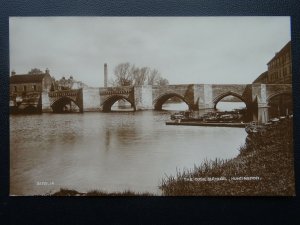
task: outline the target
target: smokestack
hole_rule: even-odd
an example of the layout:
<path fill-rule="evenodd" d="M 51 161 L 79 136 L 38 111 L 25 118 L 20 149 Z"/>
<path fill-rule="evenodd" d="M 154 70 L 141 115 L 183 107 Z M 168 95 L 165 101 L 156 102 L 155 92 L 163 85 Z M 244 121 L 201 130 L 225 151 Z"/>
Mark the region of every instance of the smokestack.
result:
<path fill-rule="evenodd" d="M 104 86 L 106 89 L 107 85 L 107 63 L 105 63 L 104 66 Z"/>

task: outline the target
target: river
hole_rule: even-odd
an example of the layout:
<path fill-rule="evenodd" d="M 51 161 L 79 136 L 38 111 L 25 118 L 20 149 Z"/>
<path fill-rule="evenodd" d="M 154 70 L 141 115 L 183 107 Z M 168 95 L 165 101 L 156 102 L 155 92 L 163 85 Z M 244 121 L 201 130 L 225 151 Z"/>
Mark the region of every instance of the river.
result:
<path fill-rule="evenodd" d="M 156 194 L 161 194 L 158 186 L 163 178 L 167 175 L 175 175 L 177 170 L 191 169 L 205 159 L 211 159 L 220 158 L 225 159 L 235 157 L 239 152 L 239 147 L 245 143 L 246 133 L 242 128 L 166 126 L 164 121 L 168 121 L 172 111 L 139 111 L 135 112 L 117 112 L 109 113 L 93 112 L 66 114 L 55 114 L 47 113 L 36 115 L 10 115 L 10 195 L 41 195 L 57 191 L 61 188 L 74 189 L 81 192 L 85 192 L 96 189 L 110 192 L 117 191 L 131 190 L 137 192 L 148 192 Z"/>

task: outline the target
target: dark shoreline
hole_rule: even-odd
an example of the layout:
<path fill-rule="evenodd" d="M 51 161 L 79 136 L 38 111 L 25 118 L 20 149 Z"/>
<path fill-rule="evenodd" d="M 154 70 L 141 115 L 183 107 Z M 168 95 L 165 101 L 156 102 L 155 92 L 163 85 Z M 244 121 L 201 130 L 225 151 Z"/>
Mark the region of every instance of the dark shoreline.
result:
<path fill-rule="evenodd" d="M 107 192 L 99 190 L 93 190 L 86 192 L 79 192 L 75 190 L 62 188 L 57 192 L 44 195 L 47 196 L 153 196 L 155 195 L 147 192 L 140 193 L 138 192 L 132 192 L 134 191 L 127 190 L 120 192 Z"/>
<path fill-rule="evenodd" d="M 227 160 L 217 159 L 203 162 L 192 170 L 186 170 L 178 172 L 174 175 L 169 176 L 163 179 L 159 187 L 162 191 L 162 196 L 295 196 L 294 160 L 293 145 L 293 118 L 286 118 L 275 124 L 269 126 L 265 132 L 250 134 L 246 137 L 245 145 L 240 148 L 240 152 L 238 156 L 232 159 Z M 137 193 L 132 191 L 114 192 L 109 193 L 99 190 L 95 190 L 84 193 L 80 193 L 75 190 L 62 189 L 59 191 L 45 196 L 155 196 L 154 194 L 148 193 Z"/>
<path fill-rule="evenodd" d="M 227 160 L 218 159 L 204 162 L 199 166 L 195 167 L 193 171 L 185 171 L 179 172 L 174 176 L 170 176 L 164 179 L 160 187 L 164 196 L 177 196 L 188 195 L 211 196 L 295 196 L 294 160 L 293 149 L 293 118 L 285 118 L 277 123 L 268 126 L 265 132 L 249 134 L 246 139 L 245 145 L 241 147 L 239 155 L 233 159 Z"/>
<path fill-rule="evenodd" d="M 166 122 L 166 125 L 184 126 L 197 126 L 214 127 L 232 127 L 241 128 L 245 128 L 246 124 L 244 123 L 237 123 L 215 122 L 216 123 L 208 122 L 199 122 L 190 121 L 186 122 Z"/>

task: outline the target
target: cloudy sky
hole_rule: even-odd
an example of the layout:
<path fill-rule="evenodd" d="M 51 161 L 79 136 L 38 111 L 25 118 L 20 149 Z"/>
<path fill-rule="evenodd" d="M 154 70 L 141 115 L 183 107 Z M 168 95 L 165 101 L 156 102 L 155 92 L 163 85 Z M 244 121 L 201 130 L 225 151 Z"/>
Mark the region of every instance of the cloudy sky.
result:
<path fill-rule="evenodd" d="M 266 64 L 290 39 L 290 17 L 285 17 L 10 17 L 10 69 L 15 70 L 17 74 L 27 73 L 31 68 L 39 68 L 43 70 L 49 68 L 51 75 L 58 79 L 64 76 L 68 77 L 72 75 L 76 80 L 80 80 L 91 86 L 98 87 L 103 86 L 103 66 L 106 62 L 108 66 L 109 79 L 113 77 L 113 70 L 118 63 L 129 62 L 139 67 L 145 66 L 159 70 L 163 77 L 168 79 L 170 84 L 191 83 L 250 83 L 259 75 L 268 69 Z"/>

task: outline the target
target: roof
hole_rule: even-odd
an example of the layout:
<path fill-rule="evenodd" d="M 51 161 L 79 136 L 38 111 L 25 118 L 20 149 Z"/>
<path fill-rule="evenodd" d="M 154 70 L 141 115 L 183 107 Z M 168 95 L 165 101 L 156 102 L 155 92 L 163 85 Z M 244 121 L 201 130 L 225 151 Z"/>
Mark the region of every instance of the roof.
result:
<path fill-rule="evenodd" d="M 254 83 L 259 83 L 268 76 L 268 71 L 266 71 L 264 72 L 256 78 L 253 82 Z"/>
<path fill-rule="evenodd" d="M 291 48 L 291 41 L 289 41 L 280 51 L 276 53 L 274 57 L 267 63 L 267 65 L 279 55 L 286 50 L 286 49 Z"/>
<path fill-rule="evenodd" d="M 50 76 L 49 74 L 43 73 L 41 74 L 30 74 L 14 75 L 10 77 L 10 84 L 29 83 L 41 83 L 45 77 L 46 76 Z"/>

